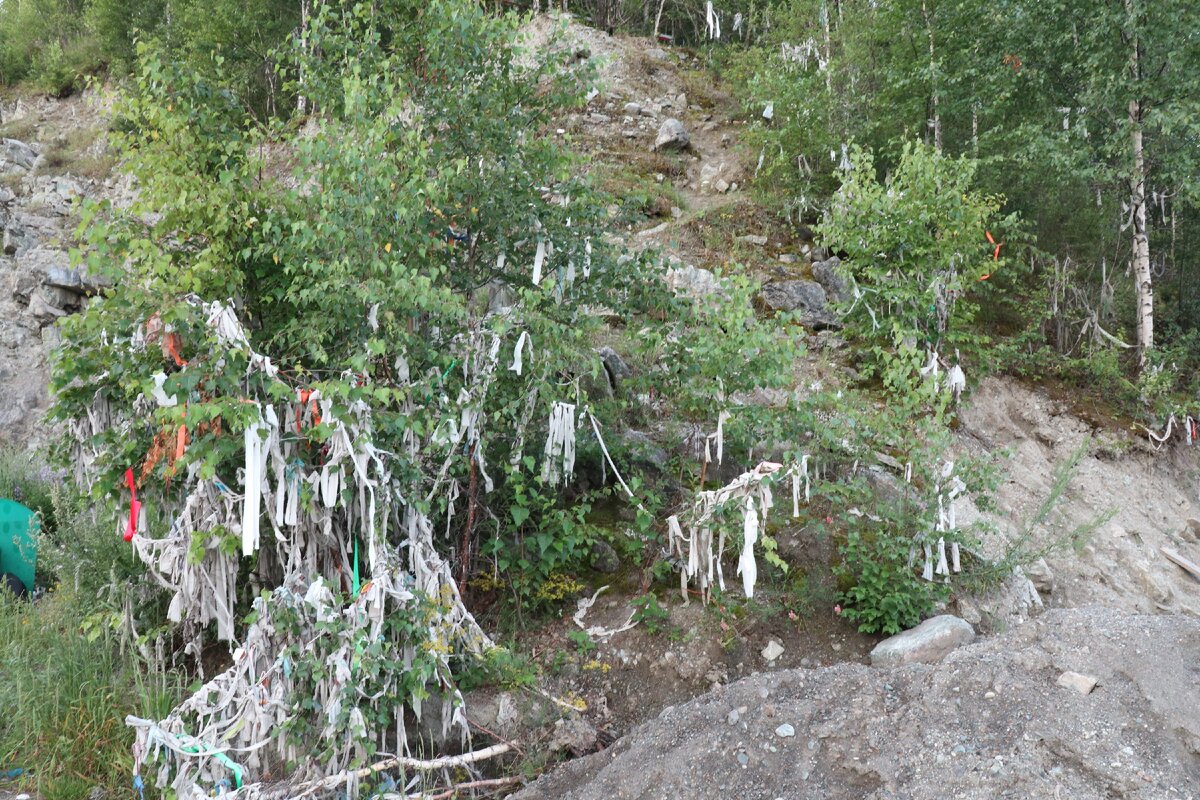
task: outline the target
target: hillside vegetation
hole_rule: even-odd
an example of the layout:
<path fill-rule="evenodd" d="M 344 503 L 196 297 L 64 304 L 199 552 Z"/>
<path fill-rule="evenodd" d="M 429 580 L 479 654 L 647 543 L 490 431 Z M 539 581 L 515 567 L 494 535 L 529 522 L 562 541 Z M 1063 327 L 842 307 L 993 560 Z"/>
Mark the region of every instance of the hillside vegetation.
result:
<path fill-rule="evenodd" d="M 186 798 L 239 789 L 237 796 L 439 796 L 508 790 L 562 756 L 603 745 L 602 737 L 570 735 L 616 658 L 638 665 L 613 639 L 634 627 L 647 661 L 665 665 L 677 640 L 711 636 L 724 654 L 676 668 L 695 686 L 746 672 L 748 631 L 831 630 L 856 651 L 962 601 L 1027 582 L 1019 569 L 1087 540 L 1116 510 L 1056 517 L 1076 464 L 1100 447 L 1126 449 L 1148 429 L 1167 446 L 1195 439 L 1198 305 L 1189 297 L 1199 190 L 1200 11 L 1186 1 L 795 0 L 764 5 L 588 2 L 564 14 L 463 0 L 235 4 L 114 0 L 3 0 L 0 4 L 0 81 L 13 96 L 104 97 L 104 155 L 62 132 L 53 140 L 62 173 L 119 171 L 131 189 L 52 200 L 76 228 L 71 256 L 82 298 L 37 325 L 53 331 L 50 473 L 16 451 L 5 454 L 0 494 L 32 497 L 42 520 L 41 600 L 0 606 L 0 663 L 15 680 L 0 689 L 0 763 L 45 798 L 83 797 L 92 786 Z M 985 376 L 1045 383 L 1096 428 L 1043 483 L 1027 515 L 996 507 L 1007 463 L 999 449 L 963 445 L 964 408 Z M 27 118 L 4 123 L 4 217 L 38 210 L 47 156 L 23 143 L 42 130 Z M 478 722 L 469 698 L 492 690 L 527 698 L 528 741 Z M 55 652 L 54 672 L 31 656 Z"/>

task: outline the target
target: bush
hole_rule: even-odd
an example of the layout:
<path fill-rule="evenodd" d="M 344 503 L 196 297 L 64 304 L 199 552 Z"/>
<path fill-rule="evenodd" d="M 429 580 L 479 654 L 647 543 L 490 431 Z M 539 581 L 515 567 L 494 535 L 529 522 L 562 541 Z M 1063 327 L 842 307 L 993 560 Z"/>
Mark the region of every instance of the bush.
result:
<path fill-rule="evenodd" d="M 967 158 L 951 158 L 920 144 L 906 144 L 896 170 L 883 181 L 878 179 L 871 154 L 855 147 L 841 185 L 818 232 L 831 249 L 846 254 L 843 266 L 861 294 L 847 304 L 847 332 L 866 345 L 868 365 L 878 372 L 885 354 L 894 351 L 900 343 L 917 352 L 977 354 L 989 340 L 970 326 L 981 298 L 987 296 L 990 275 L 1009 266 L 1006 258 L 995 260 L 989 234 L 999 242 L 1016 224 L 1015 217 L 1000 218 L 1000 199 L 971 189 L 976 164 Z"/>
<path fill-rule="evenodd" d="M 20 2 L 0 3 L 0 84 L 11 85 L 24 80 L 30 81 L 36 89 L 56 97 L 64 96 L 79 88 L 81 76 L 95 70 L 99 66 L 100 56 L 95 41 L 87 31 L 84 20 L 85 4 L 84 0 L 24 0 Z"/>

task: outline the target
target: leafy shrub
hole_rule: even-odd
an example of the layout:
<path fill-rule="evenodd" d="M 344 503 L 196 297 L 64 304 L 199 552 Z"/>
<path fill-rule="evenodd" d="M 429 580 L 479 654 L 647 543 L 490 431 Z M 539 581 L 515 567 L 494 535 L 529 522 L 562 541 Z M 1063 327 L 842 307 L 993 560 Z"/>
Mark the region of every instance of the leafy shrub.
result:
<path fill-rule="evenodd" d="M 912 542 L 902 533 L 882 527 L 869 532 L 851 529 L 840 551 L 843 559 L 839 572 L 852 585 L 844 591 L 845 607 L 842 614 L 856 624 L 861 632 L 893 634 L 912 627 L 929 615 L 937 601 L 949 596 L 949 586 L 939 581 L 929 582 L 920 578 L 912 561 Z"/>
<path fill-rule="evenodd" d="M 925 352 L 977 354 L 989 340 L 970 326 L 993 271 L 1005 269 L 1007 259 L 995 260 L 988 233 L 1001 242 L 1003 234 L 1017 225 L 1014 217 L 999 218 L 1000 199 L 971 189 L 976 166 L 969 158 L 950 158 L 927 146 L 906 143 L 898 165 L 885 180 L 878 180 L 872 155 L 858 148 L 851 149 L 851 164 L 818 232 L 827 244 L 846 255 L 842 266 L 857 288 L 858 296 L 846 304 L 847 332 L 866 346 L 866 365 L 879 373 L 886 354 L 905 350 L 922 359 Z"/>
<path fill-rule="evenodd" d="M 652 593 L 647 593 L 636 598 L 632 601 L 635 611 L 632 618 L 634 622 L 642 623 L 647 631 L 652 634 L 656 633 L 663 629 L 669 619 L 669 613 L 659 602 L 656 595 Z"/>

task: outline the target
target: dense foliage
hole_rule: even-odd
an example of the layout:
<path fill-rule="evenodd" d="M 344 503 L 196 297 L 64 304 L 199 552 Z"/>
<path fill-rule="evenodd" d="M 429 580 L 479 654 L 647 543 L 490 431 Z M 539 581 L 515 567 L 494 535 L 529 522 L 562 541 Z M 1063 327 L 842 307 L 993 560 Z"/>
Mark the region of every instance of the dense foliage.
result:
<path fill-rule="evenodd" d="M 1192 240 L 1197 211 L 1194 91 L 1200 76 L 1200 54 L 1193 33 L 1200 21 L 1195 3 L 1134 0 L 982 3 L 971 0 L 908 0 L 892 3 L 802 0 L 772 7 L 772 28 L 754 46 L 733 56 L 733 72 L 752 92 L 748 110 L 756 116 L 770 104 L 772 120 L 760 120 L 753 138 L 761 159 L 759 190 L 808 220 L 828 210 L 853 145 L 873 153 L 881 175 L 894 171 L 915 139 L 949 155 L 975 159 L 973 187 L 998 197 L 1027 223 L 1037 249 L 1014 248 L 1010 230 L 1004 254 L 1033 268 L 1014 282 L 997 270 L 1002 287 L 985 318 L 1001 324 L 1009 335 L 1026 325 L 1025 355 L 1043 345 L 1080 360 L 1075 378 L 1108 388 L 1107 371 L 1088 366 L 1115 363 L 1114 338 L 1137 346 L 1142 366 L 1151 365 L 1157 389 L 1167 383 L 1178 399 L 1193 387 L 1194 357 L 1176 346 L 1188 343 L 1196 323 L 1190 287 L 1196 268 Z M 1024 359 L 1012 368 L 1056 372 L 1063 362 Z M 1139 365 L 1128 359 L 1116 372 L 1134 373 Z M 974 230 L 981 253 L 988 245 L 981 230 Z M 1144 408 L 1158 420 L 1163 406 Z"/>
<path fill-rule="evenodd" d="M 746 87 L 759 199 L 814 227 L 850 288 L 840 311 L 856 371 L 842 390 L 796 385 L 803 337 L 791 316 L 760 319 L 747 276 L 723 275 L 711 297 L 671 291 L 655 253 L 625 254 L 611 233 L 616 200 L 601 193 L 552 131 L 593 89 L 591 66 L 570 48 L 524 46 L 521 19 L 466 0 L 234 4 L 137 0 L 33 0 L 0 4 L 0 82 L 27 80 L 56 95 L 103 66 L 122 77 L 113 139 L 139 188 L 131 208 L 85 207 L 77 261 L 116 286 L 68 321 L 55 365 L 56 416 L 71 429 L 58 456 L 92 494 L 99 516 L 39 497 L 45 516 L 62 515 L 80 535 L 47 541 L 46 566 L 61 581 L 78 562 L 96 566 L 73 583 L 90 612 L 69 625 L 199 656 L 205 637 L 261 636 L 287 670 L 277 758 L 255 766 L 303 777 L 364 765 L 431 700 L 448 699 L 479 649 L 460 632 L 480 594 L 522 613 L 557 607 L 582 587 L 577 578 L 601 537 L 669 572 L 667 517 L 764 458 L 796 477 L 793 525 L 832 539 L 843 613 L 864 631 L 892 633 L 916 623 L 967 583 L 999 577 L 976 553 L 978 530 L 955 525 L 952 501 L 968 493 L 984 508 L 995 465 L 948 456 L 963 379 L 993 368 L 1083 375 L 1123 386 L 1122 401 L 1151 416 L 1171 410 L 1188 387 L 1194 307 L 1186 294 L 1196 194 L 1191 6 L 1073 3 L 817 0 L 718 8 L 730 48 L 705 51 Z M 131 507 L 135 488 L 145 513 L 129 530 L 136 547 L 169 540 L 195 504 L 225 505 L 222 523 L 187 530 L 181 572 L 230 567 L 238 578 L 222 621 L 155 589 L 129 551 L 105 551 L 103 521 Z M 269 426 L 283 435 L 275 492 L 294 486 L 301 526 L 276 524 L 262 550 L 246 542 L 249 455 Z M 679 42 L 716 38 L 700 2 L 592 2 L 583 7 L 600 25 L 673 33 Z M 772 528 L 740 524 L 750 503 L 712 515 L 733 551 L 757 536 L 768 582 L 788 574 Z M 1144 333 L 1148 281 L 1120 277 L 1148 249 L 1163 336 L 1123 361 L 1112 343 Z M 614 337 L 637 370 L 620 377 L 596 344 Z M 638 620 L 657 629 L 666 615 L 653 592 L 638 600 Z M 303 528 L 330 507 L 349 509 L 335 527 Z M 614 495 L 631 510 L 628 526 L 608 524 Z M 365 454 L 341 485 L 321 473 Z M 373 581 L 393 593 L 367 614 Z M 673 442 L 669 454 L 639 431 L 644 427 Z M 198 727 L 205 715 L 192 709 L 174 722 Z M 418 553 L 416 528 L 435 551 Z M 132 681 L 122 660 L 114 685 Z M 439 579 L 416 586 L 420 568 Z"/>

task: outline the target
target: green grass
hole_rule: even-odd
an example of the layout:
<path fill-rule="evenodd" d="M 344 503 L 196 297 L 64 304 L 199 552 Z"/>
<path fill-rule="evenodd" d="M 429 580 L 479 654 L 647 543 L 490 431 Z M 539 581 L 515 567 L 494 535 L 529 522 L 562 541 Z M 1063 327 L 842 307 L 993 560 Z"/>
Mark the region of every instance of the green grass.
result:
<path fill-rule="evenodd" d="M 6 595 L 0 598 L 0 772 L 18 768 L 26 771 L 15 787 L 6 783 L 4 788 L 19 788 L 45 800 L 72 800 L 85 797 L 96 787 L 107 789 L 109 797 L 129 796 L 132 760 L 130 749 L 134 737 L 123 721 L 127 714 L 163 718 L 182 691 L 176 676 L 148 672 L 144 664 L 129 650 L 122 651 L 110 631 L 91 620 L 73 593 L 63 588 L 34 603 L 15 601 Z"/>

